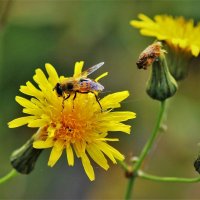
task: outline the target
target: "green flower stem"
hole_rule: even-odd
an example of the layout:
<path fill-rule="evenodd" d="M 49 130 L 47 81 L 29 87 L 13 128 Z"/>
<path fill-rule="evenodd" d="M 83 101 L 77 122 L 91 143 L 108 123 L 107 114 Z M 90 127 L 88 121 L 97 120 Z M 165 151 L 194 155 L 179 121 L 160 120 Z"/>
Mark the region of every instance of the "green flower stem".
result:
<path fill-rule="evenodd" d="M 164 113 L 166 106 L 166 105 L 165 101 L 161 101 L 161 105 L 157 121 L 154 129 L 150 137 L 146 143 L 143 149 L 136 162 L 133 166 L 133 176 L 129 178 L 129 183 L 128 181 L 127 189 L 126 193 L 125 198 L 127 200 L 131 199 L 131 195 L 133 186 L 134 180 L 137 176 L 137 173 L 143 162 L 143 161 L 151 148 L 156 137 L 158 133 L 161 126 L 162 118 L 163 120 Z"/>
<path fill-rule="evenodd" d="M 142 164 L 142 163 L 149 151 L 152 146 L 154 141 L 161 126 L 161 124 L 162 120 L 166 105 L 165 101 L 162 101 L 161 104 L 161 106 L 157 121 L 156 125 L 152 133 L 152 134 L 147 142 L 144 147 L 139 157 L 138 158 L 138 159 L 133 168 L 134 173 L 135 172 L 138 171 L 138 170 Z"/>
<path fill-rule="evenodd" d="M 125 200 L 130 200 L 131 198 L 132 191 L 134 184 L 135 180 L 135 176 L 131 177 L 133 178 L 130 178 L 128 183 L 125 197 Z"/>
<path fill-rule="evenodd" d="M 163 182 L 167 182 L 182 183 L 191 183 L 200 182 L 200 176 L 195 178 L 188 178 L 172 177 L 162 177 L 149 174 L 142 171 L 138 171 L 138 177 L 153 181 Z"/>
<path fill-rule="evenodd" d="M 123 161 L 117 160 L 118 164 L 120 164 L 122 168 L 123 168 L 125 172 L 129 170 L 129 166 Z"/>
<path fill-rule="evenodd" d="M 12 169 L 9 173 L 4 176 L 5 177 L 0 178 L 0 184 L 2 184 L 6 182 L 11 179 L 17 175 L 18 175 L 17 171 L 14 169 Z"/>

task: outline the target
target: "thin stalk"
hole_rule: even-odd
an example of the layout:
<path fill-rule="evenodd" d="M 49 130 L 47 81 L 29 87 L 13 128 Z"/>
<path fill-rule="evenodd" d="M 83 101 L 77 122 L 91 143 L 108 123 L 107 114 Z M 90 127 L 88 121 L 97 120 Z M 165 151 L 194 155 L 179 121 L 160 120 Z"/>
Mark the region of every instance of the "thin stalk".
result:
<path fill-rule="evenodd" d="M 174 177 L 162 177 L 149 174 L 142 171 L 139 171 L 138 173 L 138 177 L 149 180 L 153 181 L 164 182 L 180 183 L 191 183 L 200 182 L 200 176 L 195 178 L 190 178 Z"/>
<path fill-rule="evenodd" d="M 133 165 L 133 171 L 134 175 L 130 178 L 129 179 L 128 186 L 127 184 L 127 189 L 126 193 L 125 198 L 127 200 L 131 199 L 132 190 L 134 181 L 137 176 L 137 172 L 141 166 L 145 158 L 152 146 L 158 133 L 161 126 L 162 121 L 164 114 L 164 110 L 165 112 L 166 105 L 165 101 L 161 101 L 160 111 L 159 112 L 157 121 L 154 129 L 150 137 L 143 148 L 141 153 L 138 158 L 137 162 Z"/>
<path fill-rule="evenodd" d="M 122 168 L 123 168 L 125 172 L 129 170 L 129 166 L 123 161 L 117 160 L 118 164 L 120 164 Z"/>
<path fill-rule="evenodd" d="M 0 178 L 0 184 L 2 184 L 6 182 L 11 179 L 17 175 L 18 175 L 17 171 L 14 169 L 12 169 L 9 173 L 4 176 L 5 177 Z"/>
<path fill-rule="evenodd" d="M 135 177 L 131 178 L 130 178 L 128 183 L 126 192 L 125 197 L 126 200 L 127 200 L 131 199 L 131 195 L 133 186 L 135 181 Z"/>
<path fill-rule="evenodd" d="M 165 101 L 162 101 L 161 104 L 161 106 L 157 121 L 154 129 L 149 139 L 145 145 L 139 157 L 138 158 L 138 159 L 134 166 L 133 170 L 136 171 L 139 169 L 142 164 L 143 161 L 151 148 L 156 137 L 158 133 L 161 126 L 161 124 L 166 105 Z"/>

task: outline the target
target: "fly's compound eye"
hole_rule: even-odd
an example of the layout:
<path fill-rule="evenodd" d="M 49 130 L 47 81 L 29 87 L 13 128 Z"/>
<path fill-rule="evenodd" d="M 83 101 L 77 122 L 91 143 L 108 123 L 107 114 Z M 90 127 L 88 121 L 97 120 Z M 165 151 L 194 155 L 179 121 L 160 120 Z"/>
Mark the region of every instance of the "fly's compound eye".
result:
<path fill-rule="evenodd" d="M 57 91 L 58 96 L 62 96 L 63 92 L 62 87 L 60 83 L 57 83 L 55 87 L 56 93 Z"/>

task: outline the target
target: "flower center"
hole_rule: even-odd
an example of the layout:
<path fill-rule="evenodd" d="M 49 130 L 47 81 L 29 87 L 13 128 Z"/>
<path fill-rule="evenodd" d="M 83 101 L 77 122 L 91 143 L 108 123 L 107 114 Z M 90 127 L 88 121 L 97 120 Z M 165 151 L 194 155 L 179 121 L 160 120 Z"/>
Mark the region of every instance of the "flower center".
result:
<path fill-rule="evenodd" d="M 74 143 L 77 141 L 86 140 L 88 133 L 91 133 L 91 131 L 93 128 L 93 120 L 89 120 L 84 116 L 80 113 L 76 112 L 76 113 L 72 111 L 73 112 L 67 115 L 63 114 L 62 117 L 57 124 L 55 128 L 55 132 L 54 137 L 56 140 L 59 139 L 72 143 Z"/>

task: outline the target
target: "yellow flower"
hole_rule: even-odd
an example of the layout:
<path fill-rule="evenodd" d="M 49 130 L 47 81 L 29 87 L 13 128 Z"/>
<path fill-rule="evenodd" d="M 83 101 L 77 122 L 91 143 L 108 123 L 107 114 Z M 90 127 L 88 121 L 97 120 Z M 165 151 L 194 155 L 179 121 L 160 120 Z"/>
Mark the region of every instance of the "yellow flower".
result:
<path fill-rule="evenodd" d="M 183 16 L 177 17 L 173 17 L 169 15 L 156 15 L 153 20 L 143 14 L 139 14 L 138 18 L 142 21 L 132 20 L 130 23 L 132 26 L 142 30 L 140 31 L 142 35 L 154 37 L 158 39 L 158 40 L 165 41 L 170 47 L 175 48 L 179 48 L 187 52 L 190 52 L 194 57 L 198 56 L 200 51 L 200 37 L 199 39 L 200 31 L 200 24 L 194 25 L 194 23 L 193 19 L 187 20 L 185 20 Z"/>
<path fill-rule="evenodd" d="M 34 148 L 39 149 L 52 148 L 48 163 L 52 168 L 62 155 L 63 150 L 65 150 L 69 167 L 74 165 L 74 157 L 75 155 L 80 158 L 85 171 L 90 180 L 94 180 L 95 178 L 94 171 L 90 161 L 89 157 L 105 170 L 109 168 L 105 155 L 114 163 L 118 160 L 123 160 L 124 156 L 107 142 L 118 141 L 118 138 L 111 138 L 107 137 L 110 131 L 121 131 L 130 134 L 130 126 L 121 122 L 135 118 L 135 113 L 127 111 L 113 111 L 113 109 L 121 106 L 120 103 L 129 96 L 128 91 L 117 92 L 109 95 L 99 100 L 102 107 L 102 111 L 93 93 L 84 94 L 78 93 L 75 99 L 73 101 L 73 94 L 65 101 L 63 107 L 63 97 L 59 97 L 53 89 L 57 83 L 58 83 L 67 78 L 60 75 L 60 78 L 52 65 L 46 63 L 45 67 L 49 77 L 47 78 L 41 69 L 37 69 L 36 74 L 32 77 L 40 89 L 36 88 L 32 83 L 28 81 L 25 86 L 20 87 L 21 92 L 32 97 L 30 100 L 16 95 L 16 101 L 23 107 L 23 111 L 27 116 L 18 118 L 8 123 L 10 128 L 15 128 L 27 124 L 28 127 L 39 128 L 33 144 Z M 81 73 L 83 65 L 83 62 L 77 62 L 75 66 L 74 77 Z M 98 80 L 107 74 L 103 74 L 95 80 Z"/>
<path fill-rule="evenodd" d="M 143 14 L 139 14 L 138 18 L 142 21 L 133 20 L 129 23 L 134 27 L 140 29 L 141 34 L 145 36 L 155 37 L 158 40 L 163 41 L 166 45 L 168 54 L 167 54 L 169 70 L 176 80 L 181 80 L 185 78 L 188 72 L 188 68 L 192 57 L 197 57 L 200 52 L 200 22 L 195 26 L 193 19 L 187 20 L 182 16 L 178 17 L 173 17 L 169 15 L 156 15 L 153 20 Z"/>

